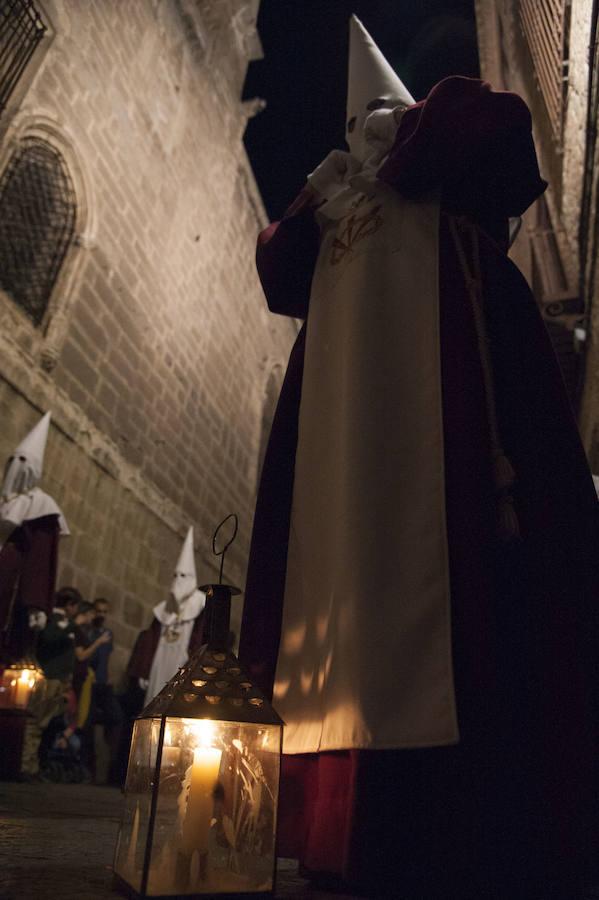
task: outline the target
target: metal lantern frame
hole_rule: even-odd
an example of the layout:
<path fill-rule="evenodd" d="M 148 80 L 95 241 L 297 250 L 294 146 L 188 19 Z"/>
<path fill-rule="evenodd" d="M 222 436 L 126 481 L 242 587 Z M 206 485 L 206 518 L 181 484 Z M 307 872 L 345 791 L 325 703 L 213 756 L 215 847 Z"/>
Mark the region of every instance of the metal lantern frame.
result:
<path fill-rule="evenodd" d="M 30 658 L 11 661 L 1 665 L 0 678 L 0 709 L 26 711 L 33 692 L 38 684 L 44 680 L 44 673 L 37 663 Z M 22 683 L 27 695 L 24 702 L 19 702 L 19 687 Z M 27 672 L 27 682 L 23 682 L 23 676 Z"/>
<path fill-rule="evenodd" d="M 43 671 L 35 661 L 28 657 L 17 659 L 4 657 L 0 661 L 0 748 L 0 780 L 13 780 L 19 777 L 21 769 L 26 722 L 32 715 L 30 708 L 32 697 L 42 698 L 45 687 L 45 679 Z"/>
<path fill-rule="evenodd" d="M 153 720 L 160 723 L 151 790 L 150 810 L 146 835 L 140 886 L 139 891 L 124 878 L 118 864 L 120 851 L 118 843 L 115 861 L 115 886 L 129 896 L 137 898 L 171 898 L 181 896 L 198 899 L 213 896 L 221 899 L 246 897 L 251 898 L 272 897 L 274 893 L 276 861 L 276 824 L 283 722 L 228 647 L 231 597 L 240 591 L 230 585 L 208 584 L 201 588 L 207 594 L 205 616 L 207 643 L 200 648 L 138 716 L 136 721 Z M 235 726 L 278 726 L 276 794 L 273 799 L 273 869 L 269 890 L 230 891 L 162 894 L 149 893 L 150 870 L 153 859 L 153 847 L 168 719 L 206 721 Z"/>

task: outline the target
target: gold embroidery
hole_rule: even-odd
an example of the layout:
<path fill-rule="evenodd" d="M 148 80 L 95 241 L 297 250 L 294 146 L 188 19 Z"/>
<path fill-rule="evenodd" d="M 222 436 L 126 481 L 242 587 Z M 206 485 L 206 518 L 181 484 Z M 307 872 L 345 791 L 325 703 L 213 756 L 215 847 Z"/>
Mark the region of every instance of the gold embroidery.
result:
<path fill-rule="evenodd" d="M 360 216 L 353 212 L 340 221 L 341 230 L 333 240 L 331 251 L 330 264 L 335 265 L 339 264 L 347 254 L 353 252 L 354 246 L 365 238 L 370 236 L 380 229 L 383 223 L 383 218 L 379 213 L 383 204 L 378 204 L 366 213 Z"/>

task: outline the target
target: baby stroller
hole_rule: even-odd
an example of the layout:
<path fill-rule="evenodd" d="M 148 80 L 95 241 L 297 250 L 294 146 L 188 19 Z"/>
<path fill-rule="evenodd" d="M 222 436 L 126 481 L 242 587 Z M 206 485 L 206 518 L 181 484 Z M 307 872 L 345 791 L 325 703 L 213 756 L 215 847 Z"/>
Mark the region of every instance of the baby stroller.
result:
<path fill-rule="evenodd" d="M 58 715 L 51 719 L 43 734 L 40 746 L 40 769 L 42 777 L 46 780 L 58 783 L 89 783 L 91 780 L 89 772 L 81 761 L 81 738 L 77 731 L 64 735 L 68 730 L 67 723 L 64 715 Z"/>

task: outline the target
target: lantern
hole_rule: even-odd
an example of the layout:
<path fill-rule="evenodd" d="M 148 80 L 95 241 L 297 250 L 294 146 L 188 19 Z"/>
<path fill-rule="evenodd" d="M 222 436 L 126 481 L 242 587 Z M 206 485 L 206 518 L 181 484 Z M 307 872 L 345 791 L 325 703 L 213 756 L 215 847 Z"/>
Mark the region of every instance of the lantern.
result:
<path fill-rule="evenodd" d="M 282 731 L 282 722 L 228 647 L 231 595 L 240 591 L 222 583 L 203 586 L 206 596 L 207 641 L 146 708 L 135 721 L 125 791 L 125 807 L 117 845 L 114 870 L 116 886 L 133 897 L 271 896 L 274 884 L 276 823 Z"/>
<path fill-rule="evenodd" d="M 26 710 L 34 690 L 40 685 L 44 678 L 43 672 L 35 662 L 26 659 L 15 662 L 7 663 L 0 676 L 0 709 L 15 709 Z"/>
<path fill-rule="evenodd" d="M 5 659 L 0 662 L 0 748 L 0 780 L 14 780 L 20 773 L 26 722 L 31 713 L 27 710 L 33 693 L 44 689 L 45 683 L 43 672 L 32 659 L 10 660 Z"/>

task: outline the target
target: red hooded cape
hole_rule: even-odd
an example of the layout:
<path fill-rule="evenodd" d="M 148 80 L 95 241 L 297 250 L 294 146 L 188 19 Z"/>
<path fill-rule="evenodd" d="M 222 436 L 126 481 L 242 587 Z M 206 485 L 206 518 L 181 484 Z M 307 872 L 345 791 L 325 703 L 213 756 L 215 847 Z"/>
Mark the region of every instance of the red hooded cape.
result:
<path fill-rule="evenodd" d="M 441 190 L 442 204 L 439 239 L 441 350 L 447 522 L 451 580 L 454 669 L 461 741 L 454 747 L 390 751 L 341 751 L 284 758 L 279 853 L 299 858 L 308 870 L 340 877 L 369 896 L 463 900 L 478 898 L 578 898 L 588 874 L 591 804 L 597 774 L 594 747 L 597 706 L 594 690 L 599 588 L 599 510 L 591 477 L 561 376 L 546 330 L 525 280 L 507 256 L 507 217 L 520 215 L 546 188 L 538 172 L 528 108 L 517 95 L 493 92 L 483 81 L 455 77 L 439 82 L 426 99 L 404 113 L 393 149 L 378 176 L 411 200 Z M 279 645 L 303 360 L 304 325 L 292 351 L 266 454 L 255 514 L 239 655 L 267 692 L 272 689 Z M 470 302 L 448 223 L 456 214 L 475 224 L 479 235 L 485 313 L 495 385 L 497 416 L 503 444 L 517 474 L 514 499 L 523 539 L 506 547 L 496 540 L 495 495 L 480 355 Z M 261 234 L 256 261 L 270 310 L 277 313 L 309 319 L 310 284 L 320 236 L 310 209 L 304 208 Z"/>

